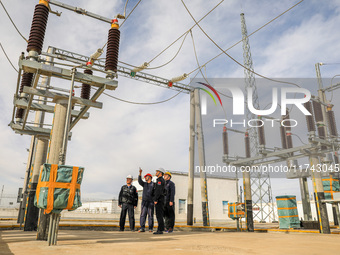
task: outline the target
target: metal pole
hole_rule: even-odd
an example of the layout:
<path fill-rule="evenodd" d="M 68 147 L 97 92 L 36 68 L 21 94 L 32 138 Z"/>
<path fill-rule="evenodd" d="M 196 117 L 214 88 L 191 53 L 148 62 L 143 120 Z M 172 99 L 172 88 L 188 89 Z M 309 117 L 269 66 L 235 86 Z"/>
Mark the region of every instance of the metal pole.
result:
<path fill-rule="evenodd" d="M 253 211 L 252 199 L 251 186 L 250 172 L 248 171 L 244 171 L 243 174 L 244 195 L 245 208 L 246 218 L 247 231 L 250 232 L 254 232 Z M 246 133 L 245 140 L 246 158 L 250 158 L 251 156 L 250 140 L 248 131 Z"/>
<path fill-rule="evenodd" d="M 33 168 L 33 171 L 30 185 L 28 197 L 28 203 L 26 213 L 26 218 L 24 227 L 24 231 L 36 231 L 37 229 L 38 220 L 39 214 L 39 210 L 38 208 L 34 206 L 34 201 L 36 189 L 38 183 L 39 173 L 40 167 L 46 162 L 46 158 L 48 146 L 48 138 L 44 137 L 39 137 L 38 135 L 37 139 L 36 146 Z"/>
<path fill-rule="evenodd" d="M 312 220 L 312 215 L 311 210 L 309 193 L 308 186 L 307 178 L 305 177 L 301 178 L 299 178 L 300 189 L 301 193 L 302 204 L 303 208 L 304 218 L 305 221 L 309 221 Z"/>
<path fill-rule="evenodd" d="M 67 111 L 67 107 L 68 101 L 65 99 L 57 99 L 56 102 L 52 128 L 49 147 L 49 150 L 47 158 L 47 162 L 50 164 L 59 164 L 59 157 L 60 153 L 63 143 Z M 50 214 L 44 214 L 42 209 L 40 213 L 39 226 L 37 236 L 37 240 L 47 240 L 48 230 L 48 223 Z"/>
<path fill-rule="evenodd" d="M 25 179 L 24 182 L 22 194 L 23 197 L 20 203 L 17 223 L 19 223 L 21 229 L 21 224 L 24 223 L 25 215 L 25 211 L 27 202 L 28 186 L 31 168 L 34 154 L 35 142 L 35 136 L 32 136 L 31 141 L 28 158 L 26 169 Z"/>
<path fill-rule="evenodd" d="M 325 199 L 323 186 L 321 174 L 320 172 L 311 170 L 315 195 L 316 198 L 317 212 L 320 225 L 320 232 L 326 234 L 330 234 L 330 229 L 329 222 L 326 205 L 323 201 Z M 317 155 L 313 154 L 310 157 L 310 164 L 312 168 L 310 169 L 317 169 L 318 163 L 319 165 L 319 159 Z"/>
<path fill-rule="evenodd" d="M 321 107 L 323 119 L 323 124 L 324 124 L 323 128 L 325 133 L 325 139 L 329 138 L 330 127 L 328 127 L 329 121 L 328 116 L 326 112 L 326 108 L 327 102 L 325 92 L 323 88 L 322 77 L 321 79 L 320 63 L 316 63 L 315 65 L 318 82 L 318 93 L 319 99 L 321 103 Z M 338 225 L 339 223 L 337 222 L 338 216 L 336 208 L 337 204 L 332 204 L 333 217 L 334 221 L 334 225 Z M 327 162 L 327 163 L 327 167 L 329 170 L 330 166 L 329 162 Z M 330 175 L 328 176 L 331 178 L 334 176 Z"/>
<path fill-rule="evenodd" d="M 74 67 L 71 72 L 72 76 L 71 85 L 67 106 L 66 117 L 64 126 L 64 130 L 62 142 L 62 145 L 59 157 L 59 165 L 64 165 L 65 163 L 66 157 L 67 145 L 69 133 L 71 117 L 72 105 L 72 100 L 74 87 L 74 83 L 76 71 L 76 67 Z M 51 215 L 52 219 L 52 222 L 50 226 L 52 225 L 53 226 L 49 228 L 48 240 L 48 244 L 51 245 L 56 245 L 57 241 L 57 236 L 59 225 L 60 213 L 53 213 L 53 211 Z"/>
<path fill-rule="evenodd" d="M 238 173 L 236 170 L 236 180 L 235 185 L 236 183 L 236 188 L 237 204 L 240 203 L 241 203 L 239 197 L 238 182 Z M 240 218 L 237 218 L 236 221 L 237 230 L 239 233 L 240 229 Z"/>
<path fill-rule="evenodd" d="M 33 231 L 37 230 L 37 227 L 39 215 L 39 209 L 34 206 L 34 202 L 35 194 L 39 176 L 41 165 L 43 165 L 46 161 L 48 145 L 48 138 L 46 137 L 38 136 L 37 138 L 36 147 L 33 165 L 33 171 L 31 175 L 31 179 L 29 195 L 28 203 L 26 217 L 24 229 L 26 231 Z M 42 128 L 45 118 L 45 112 L 41 111 L 37 111 L 35 117 L 35 126 Z M 48 90 L 50 85 L 50 77 L 44 76 L 41 82 L 44 87 Z M 39 97 L 39 104 L 46 104 L 46 97 Z M 48 47 L 48 53 L 54 53 L 54 47 Z M 53 58 L 48 56 L 46 59 L 50 62 L 53 62 Z"/>
<path fill-rule="evenodd" d="M 249 172 L 245 172 L 243 173 L 244 179 L 244 188 L 245 206 L 246 215 L 247 231 L 250 232 L 254 232 L 253 212 L 252 203 L 251 189 L 250 174 Z"/>
<path fill-rule="evenodd" d="M 198 144 L 199 163 L 200 165 L 200 176 L 201 192 L 202 210 L 203 222 L 203 226 L 210 226 L 209 212 L 208 203 L 207 186 L 206 173 L 205 169 L 206 169 L 205 155 L 204 146 L 204 142 L 203 131 L 201 115 L 200 96 L 199 90 L 195 88 L 194 92 L 195 98 L 195 111 L 197 136 Z"/>
<path fill-rule="evenodd" d="M 306 177 L 302 177 L 304 178 L 299 178 L 300 187 L 302 200 L 303 209 L 304 215 L 304 219 L 309 221 L 312 220 L 312 216 L 311 209 L 309 192 L 308 185 L 308 181 Z"/>
<path fill-rule="evenodd" d="M 191 91 L 190 94 L 190 116 L 189 137 L 189 161 L 188 182 L 188 193 L 187 202 L 188 200 L 187 207 L 187 225 L 193 225 L 193 211 L 194 189 L 194 166 L 195 144 L 195 96 L 193 91 Z"/>
<path fill-rule="evenodd" d="M 70 92 L 68 100 L 67 112 L 65 124 L 64 128 L 63 139 L 60 156 L 59 159 L 59 164 L 64 165 L 65 163 L 66 158 L 67 144 L 68 140 L 69 132 L 71 117 L 72 105 L 72 101 L 74 86 L 74 82 L 76 71 L 76 67 L 72 68 L 72 76 Z"/>

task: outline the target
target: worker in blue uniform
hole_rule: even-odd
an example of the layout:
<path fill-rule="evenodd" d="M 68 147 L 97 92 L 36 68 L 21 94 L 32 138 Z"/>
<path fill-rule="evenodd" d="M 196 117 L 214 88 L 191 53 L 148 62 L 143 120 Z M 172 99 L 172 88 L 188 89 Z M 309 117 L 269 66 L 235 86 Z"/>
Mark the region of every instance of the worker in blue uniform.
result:
<path fill-rule="evenodd" d="M 165 181 L 163 177 L 165 170 L 162 168 L 160 168 L 156 170 L 156 174 L 157 178 L 155 184 L 154 183 L 153 195 L 153 199 L 155 206 L 156 216 L 158 224 L 158 230 L 152 234 L 163 234 L 164 228 L 164 218 L 163 220 L 164 214 L 164 199 Z"/>
<path fill-rule="evenodd" d="M 153 190 L 154 186 L 154 184 L 152 181 L 152 175 L 148 172 L 144 177 L 145 181 L 142 180 L 142 171 L 143 171 L 140 167 L 139 171 L 138 182 L 143 188 L 142 201 L 141 206 L 140 225 L 141 227 L 138 232 L 145 232 L 145 229 L 146 217 L 148 217 L 148 224 L 149 232 L 153 232 L 154 220 L 154 203 L 152 197 Z"/>
<path fill-rule="evenodd" d="M 175 221 L 175 201 L 174 203 L 175 197 L 175 185 L 173 181 L 171 181 L 172 176 L 170 172 L 166 172 L 164 175 L 165 185 L 165 197 L 164 210 L 164 214 L 165 232 L 169 233 L 173 232 Z"/>

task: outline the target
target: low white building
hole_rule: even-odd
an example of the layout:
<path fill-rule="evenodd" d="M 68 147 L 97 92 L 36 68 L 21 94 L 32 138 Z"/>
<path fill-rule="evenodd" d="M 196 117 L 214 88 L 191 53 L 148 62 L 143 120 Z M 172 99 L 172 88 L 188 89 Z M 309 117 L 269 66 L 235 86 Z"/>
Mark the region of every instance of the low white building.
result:
<path fill-rule="evenodd" d="M 235 202 L 237 197 L 236 192 L 236 179 L 220 176 L 207 175 L 208 198 L 209 214 L 210 220 L 232 220 L 228 218 L 228 202 Z M 175 200 L 175 213 L 176 221 L 186 221 L 187 217 L 187 207 L 188 185 L 188 173 L 171 171 L 172 180 L 175 184 L 176 189 Z M 202 220 L 202 212 L 201 191 L 199 174 L 196 174 L 194 181 L 194 219 L 195 217 L 197 222 Z M 141 196 L 143 188 L 139 185 L 137 180 L 134 180 L 133 185 L 136 186 Z"/>
<path fill-rule="evenodd" d="M 214 176 L 208 175 L 207 177 L 209 216 L 211 220 L 232 220 L 228 218 L 228 202 L 236 202 L 236 179 L 219 176 Z M 175 211 L 176 221 L 185 223 L 187 218 L 187 205 L 188 183 L 188 173 L 172 171 L 172 181 L 176 184 L 175 205 Z M 111 217 L 118 218 L 121 210 L 118 206 L 118 202 L 116 198 L 111 200 L 84 202 L 82 203 L 82 207 L 78 208 L 74 213 L 92 214 L 111 214 Z M 194 186 L 194 217 L 197 222 L 202 221 L 202 213 L 201 192 L 199 175 L 195 175 Z M 136 214 L 136 219 L 139 219 L 142 197 L 143 188 L 138 183 L 137 177 L 132 183 L 137 188 L 139 195 L 139 202 L 135 212 Z M 67 213 L 68 217 L 73 213 Z"/>

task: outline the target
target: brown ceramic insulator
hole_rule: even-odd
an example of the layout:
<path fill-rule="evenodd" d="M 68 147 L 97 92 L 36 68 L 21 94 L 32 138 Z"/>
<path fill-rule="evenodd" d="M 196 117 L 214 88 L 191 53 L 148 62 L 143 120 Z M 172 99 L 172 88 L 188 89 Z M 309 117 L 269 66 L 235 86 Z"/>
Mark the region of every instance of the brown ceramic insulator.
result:
<path fill-rule="evenodd" d="M 86 99 L 90 99 L 91 89 L 91 85 L 83 83 L 82 85 L 81 92 L 81 98 Z M 85 74 L 89 74 L 92 75 L 93 73 L 93 71 L 88 69 L 85 69 L 84 72 Z"/>
<path fill-rule="evenodd" d="M 314 119 L 313 114 L 312 107 L 312 105 L 310 101 L 304 104 L 305 107 L 312 115 L 306 115 L 306 120 L 308 132 L 315 131 L 316 131 Z"/>
<path fill-rule="evenodd" d="M 318 129 L 318 135 L 320 139 L 325 139 L 325 130 L 324 126 L 319 126 Z"/>
<path fill-rule="evenodd" d="M 320 139 L 325 139 L 325 128 L 324 126 L 320 126 L 316 129 L 318 129 L 318 135 Z M 323 145 L 321 147 L 322 150 L 326 150 L 327 148 L 327 146 Z"/>
<path fill-rule="evenodd" d="M 328 119 L 329 125 L 329 129 L 331 136 L 335 136 L 336 137 L 338 136 L 338 132 L 337 131 L 335 118 L 334 111 L 331 110 L 327 112 Z"/>
<path fill-rule="evenodd" d="M 118 58 L 119 50 L 120 32 L 118 29 L 112 28 L 109 30 L 107 48 L 106 57 L 105 70 L 108 71 L 112 71 L 117 72 Z"/>
<path fill-rule="evenodd" d="M 225 129 L 222 134 L 223 142 L 223 151 L 224 155 L 228 155 L 229 154 L 228 141 L 228 134 Z"/>
<path fill-rule="evenodd" d="M 23 118 L 24 110 L 25 109 L 19 108 L 18 108 L 16 112 L 15 118 L 23 119 L 21 118 Z"/>
<path fill-rule="evenodd" d="M 287 149 L 286 136 L 286 131 L 284 126 L 282 124 L 280 127 L 280 132 L 282 147 L 283 149 Z"/>
<path fill-rule="evenodd" d="M 259 143 L 261 145 L 265 145 L 265 138 L 264 129 L 264 125 L 260 126 L 262 123 L 259 119 L 257 122 L 258 127 L 258 131 Z"/>
<path fill-rule="evenodd" d="M 35 8 L 31 29 L 28 42 L 27 51 L 28 52 L 32 50 L 38 52 L 38 54 L 41 54 L 47 23 L 49 12 L 49 11 L 48 7 L 43 4 L 39 4 L 35 6 Z"/>
<path fill-rule="evenodd" d="M 339 159 L 337 155 L 334 155 L 334 162 L 335 164 L 339 164 Z"/>
<path fill-rule="evenodd" d="M 22 93 L 25 86 L 30 87 L 31 87 L 33 79 L 33 73 L 30 73 L 24 72 L 22 77 L 20 86 L 19 91 L 19 93 Z"/>
<path fill-rule="evenodd" d="M 27 87 L 31 87 L 33 79 L 33 73 L 30 73 L 24 72 L 22 77 L 20 86 L 19 91 L 19 93 L 23 93 L 23 90 L 25 86 Z M 16 112 L 15 118 L 22 118 L 24 113 L 24 109 L 18 108 Z"/>
<path fill-rule="evenodd" d="M 286 134 L 286 141 L 287 147 L 288 149 L 293 147 L 292 137 L 290 132 Z"/>
<path fill-rule="evenodd" d="M 313 107 L 315 119 L 316 122 L 323 122 L 323 118 L 321 104 L 319 102 L 313 101 Z"/>
<path fill-rule="evenodd" d="M 250 140 L 249 135 L 250 134 L 246 133 L 245 138 L 245 145 L 246 157 L 249 158 L 251 157 L 250 144 Z"/>

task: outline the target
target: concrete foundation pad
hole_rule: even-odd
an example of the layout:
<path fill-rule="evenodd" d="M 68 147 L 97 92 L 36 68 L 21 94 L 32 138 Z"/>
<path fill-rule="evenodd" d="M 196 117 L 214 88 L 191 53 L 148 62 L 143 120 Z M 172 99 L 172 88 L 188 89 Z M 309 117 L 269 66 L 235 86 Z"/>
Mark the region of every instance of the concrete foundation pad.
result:
<path fill-rule="evenodd" d="M 211 233 L 203 232 L 188 232 L 176 231 L 170 234 L 154 235 L 148 232 L 142 233 L 126 231 L 122 232 L 114 231 L 84 231 L 62 230 L 59 231 L 57 246 L 48 246 L 46 241 L 36 241 L 36 232 L 25 232 L 18 230 L 6 230 L 0 232 L 0 254 L 74 254 L 167 254 L 236 254 L 240 255 L 245 254 L 325 254 L 330 253 L 335 255 L 338 251 L 338 235 L 330 235 L 291 233 L 289 235 L 282 233 L 259 233 L 215 232 Z"/>

